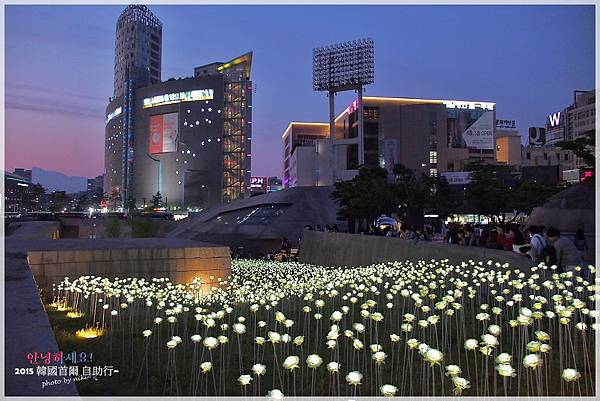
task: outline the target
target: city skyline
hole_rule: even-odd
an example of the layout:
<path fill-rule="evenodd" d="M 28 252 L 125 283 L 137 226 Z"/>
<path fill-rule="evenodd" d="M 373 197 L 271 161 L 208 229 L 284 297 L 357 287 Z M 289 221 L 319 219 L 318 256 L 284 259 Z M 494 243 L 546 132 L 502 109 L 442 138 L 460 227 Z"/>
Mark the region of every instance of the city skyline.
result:
<path fill-rule="evenodd" d="M 497 118 L 516 120 L 521 135 L 526 137 L 528 126 L 542 126 L 547 115 L 563 108 L 572 102 L 573 89 L 594 89 L 594 6 L 186 6 L 148 6 L 163 21 L 163 82 L 173 77 L 193 76 L 193 67 L 214 61 L 224 61 L 247 51 L 254 51 L 253 80 L 255 84 L 253 122 L 253 176 L 281 175 L 281 135 L 290 121 L 327 121 L 327 100 L 324 94 L 312 91 L 311 60 L 312 48 L 335 42 L 371 36 L 375 42 L 375 84 L 367 88 L 366 95 L 483 100 L 497 103 Z M 74 175 L 95 176 L 103 172 L 104 111 L 108 97 L 112 95 L 115 32 L 114 26 L 125 5 L 112 6 L 6 6 L 6 169 L 40 167 Z M 354 96 L 348 93 L 337 97 L 336 113 L 346 107 Z M 364 26 L 348 30 L 348 22 L 363 18 Z M 224 37 L 221 26 L 226 16 L 230 25 Z M 338 19 L 332 24 L 325 23 L 333 12 Z"/>

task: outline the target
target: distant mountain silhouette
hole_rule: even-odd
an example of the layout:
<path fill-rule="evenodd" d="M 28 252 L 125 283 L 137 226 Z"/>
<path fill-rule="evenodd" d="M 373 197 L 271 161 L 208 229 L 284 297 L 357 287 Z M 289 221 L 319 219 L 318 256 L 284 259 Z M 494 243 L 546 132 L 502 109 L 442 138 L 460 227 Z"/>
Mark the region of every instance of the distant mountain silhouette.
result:
<path fill-rule="evenodd" d="M 87 190 L 87 178 L 78 176 L 68 176 L 62 173 L 55 171 L 50 171 L 37 167 L 32 167 L 32 182 L 41 184 L 46 189 L 47 193 L 54 191 L 65 191 L 68 193 L 75 193 Z"/>

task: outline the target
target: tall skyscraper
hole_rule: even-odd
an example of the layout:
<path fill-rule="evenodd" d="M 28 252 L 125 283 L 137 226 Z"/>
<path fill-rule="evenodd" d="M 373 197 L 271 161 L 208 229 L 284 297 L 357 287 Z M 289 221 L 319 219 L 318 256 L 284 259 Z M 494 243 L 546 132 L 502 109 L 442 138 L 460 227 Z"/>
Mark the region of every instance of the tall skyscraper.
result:
<path fill-rule="evenodd" d="M 160 82 L 161 78 L 162 25 L 159 19 L 144 5 L 129 5 L 121 14 L 117 22 L 116 31 L 114 72 L 114 97 L 123 95 L 124 81 L 134 80 L 137 87 L 140 87 Z"/>
<path fill-rule="evenodd" d="M 215 62 L 194 68 L 194 75 L 160 82 L 162 23 L 143 5 L 129 5 L 117 21 L 114 94 L 106 109 L 104 191 L 110 196 L 110 208 L 116 209 L 147 206 L 156 194 L 161 193 L 163 207 L 194 210 L 210 207 L 250 195 L 252 119 L 252 87 L 251 74 L 252 51 L 225 62 Z"/>

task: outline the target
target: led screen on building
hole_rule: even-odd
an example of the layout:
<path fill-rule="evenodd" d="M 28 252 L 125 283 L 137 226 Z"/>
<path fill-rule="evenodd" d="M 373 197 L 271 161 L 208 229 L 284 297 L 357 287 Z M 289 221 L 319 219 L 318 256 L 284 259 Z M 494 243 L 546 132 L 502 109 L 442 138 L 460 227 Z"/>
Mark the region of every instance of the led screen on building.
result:
<path fill-rule="evenodd" d="M 447 108 L 447 123 L 448 145 L 453 148 L 466 148 L 494 150 L 494 144 L 493 129 L 495 124 L 493 111 L 486 110 L 481 108 L 475 109 L 451 109 Z"/>
<path fill-rule="evenodd" d="M 168 113 L 170 114 L 155 115 L 150 117 L 149 148 L 149 154 L 155 154 L 172 152 L 176 151 L 176 142 L 178 134 L 178 113 Z"/>

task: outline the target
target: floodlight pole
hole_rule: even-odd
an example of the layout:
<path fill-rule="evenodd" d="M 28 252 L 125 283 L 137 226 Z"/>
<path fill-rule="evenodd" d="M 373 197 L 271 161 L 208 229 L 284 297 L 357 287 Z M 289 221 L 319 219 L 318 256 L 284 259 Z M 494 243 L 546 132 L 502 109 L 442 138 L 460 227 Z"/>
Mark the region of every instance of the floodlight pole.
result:
<path fill-rule="evenodd" d="M 335 91 L 330 90 L 328 94 L 329 98 L 329 116 L 330 118 L 329 125 L 330 123 L 329 130 L 330 154 L 330 163 L 332 178 L 332 185 L 335 185 L 336 180 L 335 167 L 335 114 L 334 103 Z"/>
<path fill-rule="evenodd" d="M 359 85 L 357 90 L 358 94 L 358 105 L 357 109 L 358 117 L 358 166 L 364 165 L 364 127 L 363 96 L 363 89 L 362 85 Z"/>

